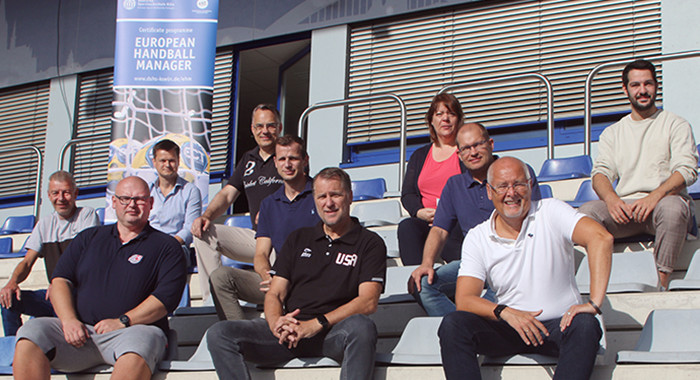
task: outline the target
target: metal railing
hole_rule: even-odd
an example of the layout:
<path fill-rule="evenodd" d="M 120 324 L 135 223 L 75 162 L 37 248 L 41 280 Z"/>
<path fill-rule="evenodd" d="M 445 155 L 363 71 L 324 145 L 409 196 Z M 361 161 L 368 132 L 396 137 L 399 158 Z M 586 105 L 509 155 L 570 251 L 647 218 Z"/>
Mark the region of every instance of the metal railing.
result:
<path fill-rule="evenodd" d="M 403 184 L 404 170 L 406 158 L 406 139 L 407 113 L 404 101 L 398 96 L 394 94 L 378 94 L 369 96 L 357 97 L 352 97 L 345 99 L 316 103 L 310 106 L 301 114 L 298 125 L 299 136 L 306 140 L 306 132 L 305 125 L 309 114 L 315 110 L 368 102 L 376 100 L 390 99 L 396 101 L 400 107 L 401 113 L 400 144 L 400 155 L 398 169 L 398 189 L 400 193 Z"/>
<path fill-rule="evenodd" d="M 592 97 L 592 83 L 594 76 L 602 70 L 607 68 L 625 65 L 639 59 L 644 59 L 650 61 L 663 61 L 685 59 L 695 57 L 700 57 L 700 51 L 690 51 L 688 52 L 676 53 L 647 57 L 622 60 L 603 63 L 593 68 L 589 73 L 585 81 L 584 106 L 584 155 L 590 155 L 591 145 L 591 133 L 592 115 L 591 111 Z"/>
<path fill-rule="evenodd" d="M 34 202 L 33 210 L 33 214 L 38 222 L 39 216 L 40 195 L 41 191 L 41 176 L 43 169 L 43 158 L 40 150 L 36 146 L 32 145 L 28 145 L 24 146 L 20 146 L 11 148 L 0 149 L 0 153 L 6 153 L 20 151 L 31 151 L 37 154 L 37 163 L 36 180 Z"/>
<path fill-rule="evenodd" d="M 537 73 L 526 73 L 524 74 L 519 74 L 473 81 L 452 84 L 445 86 L 439 90 L 437 94 L 439 94 L 459 88 L 478 86 L 508 82 L 517 82 L 525 80 L 537 80 L 545 85 L 547 93 L 547 159 L 554 158 L 554 110 L 553 89 L 550 80 L 544 75 Z"/>
<path fill-rule="evenodd" d="M 58 170 L 65 170 L 64 165 L 65 155 L 69 147 L 85 142 L 93 142 L 103 140 L 109 140 L 111 136 L 94 136 L 90 137 L 85 137 L 72 139 L 67 141 L 62 147 L 59 155 Z"/>

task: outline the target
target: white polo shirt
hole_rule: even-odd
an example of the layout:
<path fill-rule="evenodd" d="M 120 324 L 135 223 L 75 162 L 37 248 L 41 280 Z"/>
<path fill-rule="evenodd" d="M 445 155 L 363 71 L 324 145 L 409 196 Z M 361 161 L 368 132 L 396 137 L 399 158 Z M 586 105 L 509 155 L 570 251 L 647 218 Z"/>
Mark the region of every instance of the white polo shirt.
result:
<path fill-rule="evenodd" d="M 544 310 L 536 319 L 545 320 L 560 318 L 570 306 L 583 302 L 575 282 L 575 274 L 572 235 L 576 224 L 584 216 L 562 201 L 550 198 L 532 202 L 519 235 L 516 240 L 502 238 L 497 235 L 494 228 L 495 211 L 488 220 L 470 230 L 463 242 L 461 264 L 458 276 L 470 276 L 486 281 L 496 294 L 496 302 L 522 311 L 531 311 Z"/>

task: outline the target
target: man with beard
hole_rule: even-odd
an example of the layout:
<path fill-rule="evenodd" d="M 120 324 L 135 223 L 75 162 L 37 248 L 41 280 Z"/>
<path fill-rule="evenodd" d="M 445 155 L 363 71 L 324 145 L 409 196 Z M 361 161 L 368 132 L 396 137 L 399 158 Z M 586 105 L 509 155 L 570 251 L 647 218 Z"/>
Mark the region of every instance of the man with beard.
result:
<path fill-rule="evenodd" d="M 644 233 L 655 234 L 654 254 L 662 287 L 667 287 L 677 259 L 694 221 L 692 202 L 685 188 L 696 181 L 698 156 L 691 127 L 687 121 L 667 111 L 656 109 L 655 102 L 658 85 L 654 64 L 644 60 L 637 60 L 627 65 L 622 74 L 623 90 L 630 101 L 632 113 L 604 130 L 600 137 L 597 157 L 591 174 L 593 188 L 601 199 L 584 204 L 579 210 L 601 223 L 616 237 L 626 237 Z M 618 180 L 617 188 L 613 188 L 613 183 Z"/>

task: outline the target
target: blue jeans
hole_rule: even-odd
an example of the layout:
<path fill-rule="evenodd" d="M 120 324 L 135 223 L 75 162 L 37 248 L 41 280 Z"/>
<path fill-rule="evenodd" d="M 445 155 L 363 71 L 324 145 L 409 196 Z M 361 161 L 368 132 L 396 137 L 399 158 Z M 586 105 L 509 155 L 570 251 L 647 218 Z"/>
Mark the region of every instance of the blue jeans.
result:
<path fill-rule="evenodd" d="M 2 317 L 3 327 L 6 336 L 15 336 L 17 331 L 22 325 L 21 315 L 23 314 L 35 317 L 51 317 L 55 316 L 50 300 L 46 300 L 46 294 L 47 290 L 43 289 L 34 291 L 22 290 L 20 300 L 13 298 L 12 305 L 9 309 L 2 307 L 1 313 Z"/>
<path fill-rule="evenodd" d="M 207 330 L 207 344 L 219 379 L 251 379 L 250 375 L 245 364 L 244 360 L 259 364 L 271 365 L 286 361 L 296 357 L 315 357 L 324 356 L 332 358 L 341 364 L 340 379 L 373 379 L 377 334 L 376 327 L 373 321 L 364 315 L 353 315 L 331 327 L 329 331 L 301 341 L 296 348 L 288 349 L 286 345 L 280 345 L 277 338 L 271 332 L 266 321 L 262 319 L 230 321 L 220 321 Z"/>
<path fill-rule="evenodd" d="M 586 380 L 590 378 L 602 333 L 599 322 L 594 315 L 582 313 L 575 316 L 570 326 L 562 333 L 559 328 L 560 318 L 542 322 L 549 332 L 549 336 L 543 336 L 544 344 L 536 347 L 526 345 L 516 331 L 506 321 L 492 321 L 468 312 L 456 311 L 444 317 L 438 331 L 440 342 L 443 367 L 447 379 L 465 379 L 476 380 L 481 379 L 480 369 L 477 359 L 477 353 L 492 356 L 506 356 L 523 353 L 535 353 L 559 358 L 553 380 Z"/>
<path fill-rule="evenodd" d="M 417 301 L 424 309 L 429 316 L 444 316 L 456 310 L 456 306 L 453 300 L 455 298 L 457 278 L 461 260 L 454 260 L 435 269 L 435 273 L 433 279 L 433 284 L 429 284 L 427 275 L 421 278 L 421 291 L 413 294 Z M 490 301 L 495 301 L 495 295 L 493 291 L 487 287 L 487 293 L 482 297 Z"/>
<path fill-rule="evenodd" d="M 456 310 L 453 300 L 455 296 L 457 277 L 460 265 L 460 260 L 455 260 L 437 268 L 433 277 L 433 283 L 429 285 L 427 275 L 421 279 L 421 291 L 413 294 L 417 301 L 424 309 L 429 316 L 443 316 Z"/>

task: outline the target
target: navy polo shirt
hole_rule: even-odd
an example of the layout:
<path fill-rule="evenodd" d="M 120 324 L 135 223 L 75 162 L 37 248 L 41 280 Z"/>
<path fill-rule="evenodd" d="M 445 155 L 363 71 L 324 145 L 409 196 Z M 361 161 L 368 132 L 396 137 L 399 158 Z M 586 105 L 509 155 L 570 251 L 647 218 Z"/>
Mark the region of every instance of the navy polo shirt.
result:
<path fill-rule="evenodd" d="M 179 303 L 187 279 L 185 260 L 179 243 L 174 238 L 147 225 L 139 235 L 124 245 L 120 240 L 116 224 L 88 228 L 78 234 L 60 258 L 53 273 L 53 278 L 62 277 L 73 283 L 76 312 L 83 323 L 93 325 L 104 319 L 116 318 L 137 306 L 151 295 L 161 301 L 169 312 L 173 311 Z M 167 317 L 152 323 L 167 332 L 168 326 Z"/>
<path fill-rule="evenodd" d="M 299 229 L 292 232 L 285 243 L 279 256 L 273 267 L 273 274 L 287 279 L 290 283 L 285 304 L 286 311 L 290 312 L 300 308 L 299 320 L 308 320 L 329 312 L 349 302 L 358 296 L 358 288 L 361 283 L 369 281 L 384 283 L 386 272 L 386 247 L 383 240 L 375 233 L 361 226 L 354 217 L 352 227 L 346 234 L 335 240 L 330 239 L 323 230 L 323 223 L 319 222 L 316 226 Z"/>
<path fill-rule="evenodd" d="M 255 216 L 257 215 L 262 200 L 270 195 L 274 192 L 284 183 L 278 173 L 274 163 L 274 154 L 264 161 L 260 155 L 260 148 L 257 147 L 246 152 L 240 160 L 227 184 L 232 186 L 241 192 L 245 192 L 247 200 L 252 224 L 256 229 Z"/>
<path fill-rule="evenodd" d="M 494 209 L 493 202 L 488 198 L 486 181 L 480 183 L 472 178 L 470 171 L 450 177 L 442 191 L 433 222 L 433 226 L 437 226 L 447 231 L 451 231 L 454 227 L 458 221 L 464 237 L 470 229 L 471 229 L 489 218 Z M 530 175 L 534 182 L 531 197 L 532 201 L 542 199 L 533 168 L 528 165 Z"/>
<path fill-rule="evenodd" d="M 285 193 L 285 186 L 281 186 L 278 190 L 268 197 L 263 200 L 260 207 L 256 237 L 269 237 L 272 241 L 272 245 L 277 253 L 281 252 L 282 247 L 285 241 L 291 232 L 299 228 L 313 226 L 320 221 L 316 210 L 313 196 L 312 179 L 307 177 L 307 181 L 304 190 L 300 193 L 291 201 L 287 197 Z"/>

